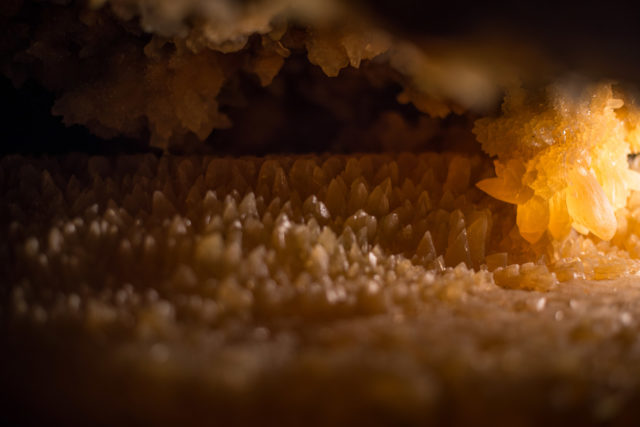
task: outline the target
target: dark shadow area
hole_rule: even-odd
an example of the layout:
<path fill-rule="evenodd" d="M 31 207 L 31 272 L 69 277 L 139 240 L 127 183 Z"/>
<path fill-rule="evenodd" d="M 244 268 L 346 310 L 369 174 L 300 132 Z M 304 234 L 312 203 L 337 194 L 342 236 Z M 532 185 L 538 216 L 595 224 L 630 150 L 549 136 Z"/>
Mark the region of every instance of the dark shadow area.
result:
<path fill-rule="evenodd" d="M 0 76 L 0 124 L 2 131 L 0 150 L 0 155 L 15 154 L 40 155 L 53 155 L 74 152 L 107 155 L 148 152 L 150 151 L 146 144 L 140 141 L 124 139 L 103 140 L 91 134 L 86 128 L 75 125 L 67 128 L 62 122 L 62 118 L 51 115 L 51 109 L 55 97 L 33 81 L 27 81 L 21 88 L 15 88 L 8 79 Z"/>
<path fill-rule="evenodd" d="M 342 70 L 338 77 L 327 77 L 318 66 L 310 64 L 303 53 L 296 53 L 286 61 L 281 71 L 270 85 L 262 87 L 254 75 L 239 73 L 219 94 L 225 100 L 223 110 L 230 118 L 233 125 L 230 129 L 214 131 L 203 144 L 194 137 L 182 144 L 172 145 L 170 151 L 176 154 L 253 155 L 281 154 L 379 152 L 403 150 L 454 150 L 456 138 L 451 138 L 451 129 L 461 138 L 461 146 L 468 146 L 472 121 L 470 117 L 451 115 L 444 119 L 430 119 L 411 104 L 399 104 L 396 97 L 403 90 L 390 74 L 389 68 L 378 64 L 363 63 L 359 69 L 349 67 Z M 50 114 L 56 97 L 31 80 L 16 89 L 8 79 L 0 78 L 2 139 L 0 154 L 55 155 L 73 152 L 104 155 L 127 154 L 149 152 L 160 153 L 160 149 L 150 148 L 146 139 L 117 138 L 106 140 L 93 135 L 82 125 L 64 126 L 62 118 Z M 391 124 L 401 131 L 411 132 L 418 141 L 408 146 L 401 133 L 396 134 L 392 125 L 386 136 L 380 134 L 390 114 L 397 119 Z M 428 126 L 420 125 L 421 120 L 429 121 Z"/>
<path fill-rule="evenodd" d="M 386 151 L 374 141 L 344 139 L 344 133 L 355 129 L 364 131 L 374 126 L 382 113 L 394 112 L 400 115 L 410 124 L 415 124 L 422 114 L 412 105 L 401 105 L 396 98 L 403 88 L 390 79 L 388 67 L 364 62 L 358 70 L 348 66 L 336 77 L 327 77 L 319 67 L 309 63 L 305 53 L 297 53 L 288 58 L 280 72 L 269 86 L 261 87 L 254 75 L 240 74 L 238 83 L 245 98 L 239 105 L 222 109 L 231 119 L 233 127 L 226 130 L 215 130 L 208 140 L 208 145 L 216 152 L 238 155 L 264 155 L 274 153 L 317 153 L 321 152 L 346 153 L 361 151 Z"/>
<path fill-rule="evenodd" d="M 563 69 L 577 71 L 593 78 L 614 78 L 638 83 L 637 69 L 640 65 L 640 51 L 636 47 L 640 41 L 640 27 L 638 21 L 640 6 L 635 2 L 617 0 L 604 2 L 561 2 L 541 1 L 531 2 L 513 1 L 483 2 L 471 1 L 431 2 L 419 0 L 350 0 L 361 5 L 382 24 L 409 38 L 429 37 L 466 40 L 490 37 L 498 42 L 513 39 L 530 43 L 546 53 L 554 63 Z"/>

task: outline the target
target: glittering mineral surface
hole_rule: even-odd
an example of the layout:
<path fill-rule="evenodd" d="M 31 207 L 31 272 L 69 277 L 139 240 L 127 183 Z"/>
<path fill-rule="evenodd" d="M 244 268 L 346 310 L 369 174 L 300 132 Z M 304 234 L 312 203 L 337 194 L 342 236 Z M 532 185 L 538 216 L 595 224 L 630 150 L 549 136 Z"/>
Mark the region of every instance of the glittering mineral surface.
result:
<path fill-rule="evenodd" d="M 80 125 L 104 146 L 132 148 L 123 152 L 87 148 L 83 154 L 48 148 L 65 143 L 64 138 L 37 131 L 36 155 L 13 154 L 2 132 L 0 168 L 0 420 L 15 425 L 462 425 L 637 425 L 640 400 L 640 162 L 640 108 L 625 84 L 549 78 L 544 63 L 523 45 L 497 57 L 489 45 L 449 43 L 408 35 L 367 14 L 362 2 L 307 0 L 145 0 L 37 1 L 7 0 L 0 3 L 0 72 L 15 86 L 37 87 L 51 98 L 52 113 L 66 125 Z M 506 92 L 501 111 L 490 111 Z M 28 130 L 40 128 L 26 118 Z"/>
<path fill-rule="evenodd" d="M 37 158 L 7 156 L 1 160 L 2 263 L 3 375 L 8 400 L 20 419 L 58 419 L 67 422 L 148 422 L 167 425 L 225 423 L 296 424 L 311 417 L 313 424 L 367 422 L 375 424 L 437 422 L 462 426 L 479 422 L 526 425 L 571 418 L 586 423 L 625 419 L 636 411 L 640 350 L 637 345 L 640 288 L 633 276 L 637 268 L 633 248 L 625 252 L 609 243 L 572 232 L 568 240 L 538 249 L 519 236 L 515 207 L 493 199 L 474 186 L 475 181 L 492 175 L 492 162 L 479 156 L 424 154 L 226 158 L 139 155 L 108 158 L 77 155 Z"/>

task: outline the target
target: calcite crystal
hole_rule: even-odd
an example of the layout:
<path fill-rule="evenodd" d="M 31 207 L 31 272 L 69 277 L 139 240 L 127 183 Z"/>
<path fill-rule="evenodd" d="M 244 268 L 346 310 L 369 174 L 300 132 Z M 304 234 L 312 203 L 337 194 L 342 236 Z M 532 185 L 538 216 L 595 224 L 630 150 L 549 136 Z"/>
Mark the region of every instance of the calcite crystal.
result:
<path fill-rule="evenodd" d="M 612 240 L 618 229 L 616 213 L 625 209 L 631 190 L 640 190 L 640 175 L 629 168 L 628 157 L 639 148 L 634 137 L 638 123 L 638 116 L 625 111 L 617 113 L 625 102 L 613 94 L 611 85 L 603 84 L 570 93 L 567 86 L 555 85 L 540 93 L 529 93 L 522 90 L 515 90 L 508 94 L 503 107 L 504 114 L 497 119 L 485 118 L 477 121 L 474 130 L 485 152 L 498 158 L 495 162 L 496 177 L 483 180 L 477 184 L 479 188 L 500 200 L 517 205 L 517 222 L 521 235 L 530 242 L 535 243 L 548 231 L 556 241 L 567 237 L 572 228 L 583 234 L 592 234 L 603 240 Z"/>
<path fill-rule="evenodd" d="M 72 153 L 52 157 L 5 155 L 0 160 L 0 419 L 10 424 L 117 425 L 567 425 L 637 425 L 640 396 L 640 305 L 640 157 L 640 110 L 623 86 L 563 80 L 549 86 L 542 72 L 535 87 L 513 85 L 524 72 L 488 54 L 475 63 L 471 42 L 466 49 L 393 31 L 356 7 L 365 3 L 330 0 L 95 0 L 85 2 L 16 0 L 0 3 L 0 70 L 17 85 L 35 80 L 54 96 L 53 112 L 68 125 L 80 124 L 102 138 L 126 137 L 162 149 L 135 155 L 94 156 Z M 509 88 L 500 115 L 478 119 L 505 88 Z M 307 155 L 265 155 L 276 143 L 278 152 L 315 152 Z M 319 133 L 320 146 L 295 132 Z M 220 153 L 240 153 L 253 156 L 223 158 Z"/>
<path fill-rule="evenodd" d="M 422 154 L 245 158 L 151 155 L 92 157 L 74 154 L 48 158 L 4 157 L 0 162 L 1 265 L 3 281 L 0 310 L 6 330 L 1 339 L 0 371 L 6 391 L 4 415 L 21 423 L 57 420 L 66 424 L 136 420 L 162 425 L 201 425 L 213 417 L 219 423 L 299 424 L 313 412 L 319 424 L 406 422 L 466 425 L 480 415 L 496 424 L 537 423 L 559 414 L 587 423 L 602 422 L 634 414 L 638 374 L 636 283 L 623 278 L 639 270 L 640 240 L 630 231 L 620 246 L 572 231 L 566 241 L 532 246 L 518 235 L 516 209 L 481 192 L 473 183 L 492 174 L 491 161 L 480 156 L 426 153 Z M 632 212 L 640 207 L 639 193 L 633 193 L 627 207 Z M 637 228 L 632 214 L 628 214 L 628 231 Z"/>

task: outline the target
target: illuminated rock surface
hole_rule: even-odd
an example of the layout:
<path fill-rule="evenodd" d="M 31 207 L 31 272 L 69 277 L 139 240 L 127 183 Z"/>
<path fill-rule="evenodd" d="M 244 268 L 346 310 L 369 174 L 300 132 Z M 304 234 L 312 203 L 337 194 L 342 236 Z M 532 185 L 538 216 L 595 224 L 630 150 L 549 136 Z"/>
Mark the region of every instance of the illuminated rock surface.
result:
<path fill-rule="evenodd" d="M 582 234 L 592 233 L 603 240 L 611 240 L 617 232 L 616 211 L 625 209 L 630 190 L 640 190 L 640 174 L 628 168 L 628 155 L 638 150 L 636 140 L 638 115 L 627 108 L 617 113 L 625 101 L 614 96 L 610 85 L 602 84 L 571 94 L 571 86 L 551 86 L 542 93 L 528 93 L 522 90 L 515 90 L 508 95 L 503 106 L 504 115 L 496 119 L 479 119 L 474 130 L 486 153 L 497 158 L 495 165 L 497 177 L 481 181 L 477 185 L 489 194 L 501 200 L 518 205 L 517 220 L 521 234 L 532 243 L 537 242 L 548 229 L 554 239 L 561 240 L 567 237 L 572 227 Z"/>
<path fill-rule="evenodd" d="M 35 159 L 11 156 L 1 159 L 2 264 L 3 372 L 12 416 L 72 422 L 140 420 L 160 424 L 225 422 L 294 424 L 313 416 L 313 423 L 437 422 L 464 426 L 480 417 L 489 424 L 530 424 L 572 416 L 576 421 L 597 422 L 635 417 L 640 355 L 638 348 L 638 241 L 634 219 L 618 220 L 619 234 L 611 243 L 573 233 L 562 243 L 527 244 L 518 234 L 515 207 L 487 196 L 473 185 L 493 173 L 489 160 L 450 154 L 399 155 L 242 158 L 123 156 L 110 158 L 75 156 Z M 638 209 L 638 193 L 632 192 L 627 210 Z"/>
<path fill-rule="evenodd" d="M 86 3 L 10 1 L 0 4 L 1 71 L 18 85 L 32 78 L 56 96 L 53 112 L 103 138 L 123 136 L 166 150 L 164 155 L 93 157 L 75 154 L 36 158 L 6 156 L 0 159 L 0 321 L 1 416 L 17 424 L 289 425 L 434 424 L 449 425 L 638 424 L 640 281 L 640 162 L 628 156 L 640 150 L 639 111 L 633 101 L 608 85 L 583 86 L 565 82 L 543 90 L 512 89 L 516 71 L 483 49 L 431 45 L 434 41 L 402 38 L 337 1 L 303 0 L 216 1 L 200 0 L 97 0 Z M 282 156 L 231 158 L 168 155 L 166 149 L 189 154 L 208 147 L 219 152 L 269 152 L 267 138 L 280 142 L 279 125 L 301 150 L 410 151 L 414 154 Z M 325 127 L 315 112 L 329 110 L 340 127 L 318 148 L 295 138 L 292 93 L 314 106 L 312 130 Z M 506 86 L 511 87 L 500 116 L 476 120 L 474 130 L 486 157 L 467 128 Z"/>

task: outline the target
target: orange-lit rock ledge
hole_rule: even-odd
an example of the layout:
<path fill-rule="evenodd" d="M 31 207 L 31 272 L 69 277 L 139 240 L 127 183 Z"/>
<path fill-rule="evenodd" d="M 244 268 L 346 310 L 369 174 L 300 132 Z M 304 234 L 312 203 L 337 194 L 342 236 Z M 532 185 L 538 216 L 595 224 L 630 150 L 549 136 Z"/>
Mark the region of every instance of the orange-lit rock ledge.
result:
<path fill-rule="evenodd" d="M 1 159 L 2 255 L 3 376 L 10 408 L 5 413 L 20 420 L 61 420 L 67 423 L 141 421 L 167 425 L 225 423 L 297 424 L 312 417 L 312 424 L 370 422 L 443 423 L 454 425 L 478 423 L 531 425 L 571 417 L 584 424 L 637 418 L 640 352 L 637 345 L 640 289 L 634 219 L 620 215 L 617 235 L 610 243 L 572 231 L 560 244 L 543 238 L 532 246 L 519 236 L 515 207 L 487 196 L 473 184 L 492 175 L 492 163 L 480 157 L 427 153 L 393 155 L 272 157 L 268 159 L 150 156 L 28 158 L 8 157 Z M 632 192 L 626 210 L 637 210 L 638 193 Z"/>

